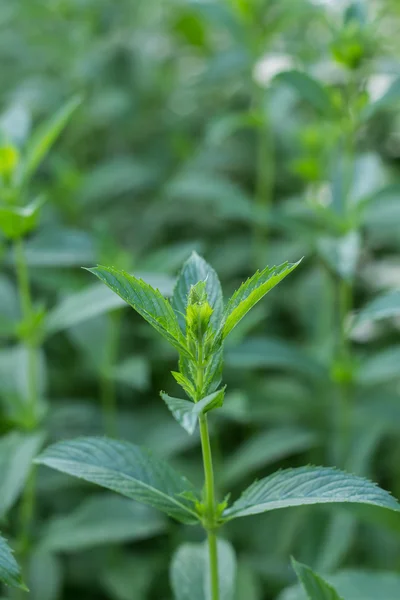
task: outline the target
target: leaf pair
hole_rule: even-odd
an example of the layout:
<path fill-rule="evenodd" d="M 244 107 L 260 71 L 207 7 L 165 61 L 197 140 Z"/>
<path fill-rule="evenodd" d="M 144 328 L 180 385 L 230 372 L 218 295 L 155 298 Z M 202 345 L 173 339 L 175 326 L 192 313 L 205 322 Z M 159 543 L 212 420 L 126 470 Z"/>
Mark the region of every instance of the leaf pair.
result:
<path fill-rule="evenodd" d="M 284 263 L 278 267 L 267 268 L 260 272 L 256 273 L 244 283 L 240 287 L 234 294 L 224 310 L 221 286 L 216 272 L 197 254 L 193 253 L 185 264 L 177 281 L 171 303 L 162 297 L 159 291 L 154 289 L 143 281 L 132 276 L 127 273 L 108 267 L 99 266 L 89 270 L 136 310 L 142 316 L 182 354 L 190 356 L 184 336 L 185 328 L 185 317 L 187 309 L 188 297 L 191 288 L 200 281 L 204 281 L 208 302 L 213 310 L 210 322 L 216 333 L 218 339 L 223 340 L 258 301 L 268 292 L 298 266 L 299 262 L 292 264 Z"/>
<path fill-rule="evenodd" d="M 188 498 L 199 497 L 193 485 L 163 461 L 156 458 L 139 447 L 129 443 L 103 438 L 88 437 L 70 441 L 63 441 L 51 446 L 38 458 L 36 462 L 96 484 L 153 507 L 185 523 L 194 523 L 198 521 L 198 516 Z M 323 503 L 363 503 L 400 511 L 400 505 L 390 494 L 368 480 L 332 468 L 318 467 L 303 467 L 296 469 L 289 469 L 277 472 L 252 484 L 233 505 L 225 510 L 222 516 L 225 521 L 282 508 Z"/>

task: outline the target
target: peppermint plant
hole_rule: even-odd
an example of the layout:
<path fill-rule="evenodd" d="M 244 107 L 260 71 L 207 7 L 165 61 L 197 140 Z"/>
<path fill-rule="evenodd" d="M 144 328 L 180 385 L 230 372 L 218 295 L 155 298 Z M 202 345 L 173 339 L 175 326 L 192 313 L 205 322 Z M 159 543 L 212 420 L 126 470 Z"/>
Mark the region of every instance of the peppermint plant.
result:
<path fill-rule="evenodd" d="M 55 443 L 37 457 L 36 462 L 112 490 L 127 497 L 152 506 L 184 524 L 202 526 L 207 536 L 206 544 L 183 544 L 172 559 L 171 583 L 175 598 L 179 600 L 232 600 L 235 592 L 235 555 L 232 546 L 218 535 L 224 524 L 234 519 L 287 507 L 325 503 L 363 503 L 399 511 L 400 505 L 390 494 L 369 481 L 333 468 L 309 466 L 278 471 L 254 483 L 234 502 L 216 497 L 216 492 L 208 420 L 211 413 L 223 405 L 225 393 L 222 377 L 224 341 L 245 315 L 275 286 L 298 267 L 300 261 L 258 271 L 241 285 L 225 305 L 217 273 L 194 252 L 184 265 L 178 278 L 171 301 L 143 281 L 123 271 L 101 266 L 89 270 L 131 306 L 176 349 L 179 355 L 179 369 L 171 374 L 187 396 L 179 399 L 161 391 L 161 396 L 172 415 L 191 436 L 199 425 L 204 471 L 204 489 L 199 490 L 167 463 L 134 444 L 113 439 L 89 437 Z"/>

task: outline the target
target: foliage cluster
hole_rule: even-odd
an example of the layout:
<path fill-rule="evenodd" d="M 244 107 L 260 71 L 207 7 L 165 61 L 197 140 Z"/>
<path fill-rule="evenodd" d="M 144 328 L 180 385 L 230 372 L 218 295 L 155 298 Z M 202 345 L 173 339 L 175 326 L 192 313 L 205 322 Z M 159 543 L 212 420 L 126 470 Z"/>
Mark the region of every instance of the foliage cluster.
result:
<path fill-rule="evenodd" d="M 399 448 L 400 405 L 399 336 L 400 296 L 400 106 L 399 3 L 393 0 L 323 2 L 315 0 L 179 0 L 113 3 L 108 0 L 15 0 L 1 5 L 0 224 L 1 269 L 0 280 L 0 517 L 0 578 L 8 584 L 3 597 L 27 598 L 26 585 L 32 599 L 190 600 L 327 600 L 397 600 L 400 596 L 400 518 L 395 497 L 400 497 Z M 262 301 L 262 297 L 291 271 L 290 276 Z M 121 493 L 103 491 L 87 481 Z M 79 267 L 88 267 L 102 282 Z"/>

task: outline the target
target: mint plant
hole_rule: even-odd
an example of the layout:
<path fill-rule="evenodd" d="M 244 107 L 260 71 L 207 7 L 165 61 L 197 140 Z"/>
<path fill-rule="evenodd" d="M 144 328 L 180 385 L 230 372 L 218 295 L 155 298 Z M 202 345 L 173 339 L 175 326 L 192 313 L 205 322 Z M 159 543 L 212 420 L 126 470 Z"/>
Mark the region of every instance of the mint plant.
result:
<path fill-rule="evenodd" d="M 11 355 L 19 353 L 26 368 L 26 397 L 14 399 L 9 404 L 8 418 L 16 430 L 3 437 L 0 442 L 2 454 L 4 485 L 0 512 L 2 518 L 22 494 L 17 539 L 17 553 L 24 563 L 30 549 L 35 507 L 36 485 L 35 471 L 31 465 L 33 459 L 44 443 L 43 424 L 45 413 L 44 400 L 41 396 L 38 383 L 45 318 L 46 314 L 42 306 L 37 306 L 32 298 L 30 278 L 24 245 L 24 238 L 36 229 L 41 209 L 45 199 L 41 195 L 32 198 L 31 179 L 80 102 L 76 96 L 46 122 L 37 128 L 22 150 L 5 141 L 0 148 L 0 232 L 12 249 L 17 285 L 17 294 L 20 305 L 20 320 L 10 332 L 15 339 L 16 345 L 8 351 Z M 25 589 L 15 560 L 5 541 L 0 537 L 0 581 Z M 18 372 L 18 377 L 24 377 Z"/>
<path fill-rule="evenodd" d="M 201 525 L 207 534 L 207 546 L 186 544 L 179 549 L 172 562 L 171 581 L 176 600 L 192 599 L 194 588 L 199 599 L 232 600 L 235 588 L 235 557 L 231 545 L 216 536 L 221 527 L 230 520 L 287 507 L 326 503 L 364 503 L 400 512 L 400 505 L 390 494 L 369 481 L 333 468 L 308 466 L 278 471 L 254 483 L 234 502 L 216 497 L 212 452 L 208 422 L 209 413 L 223 405 L 226 388 L 222 384 L 223 351 L 224 341 L 245 315 L 275 286 L 298 267 L 300 261 L 258 271 L 240 286 L 224 307 L 221 287 L 217 274 L 201 257 L 194 252 L 183 267 L 176 284 L 171 302 L 144 281 L 115 268 L 100 266 L 89 270 L 133 308 L 179 352 L 179 370 L 171 373 L 188 398 L 175 398 L 161 391 L 161 396 L 175 419 L 191 435 L 199 424 L 204 472 L 204 490 L 200 491 L 167 463 L 134 444 L 107 438 L 87 437 L 58 442 L 45 450 L 35 462 L 99 485 L 135 500 L 154 507 L 180 522 L 189 525 Z"/>

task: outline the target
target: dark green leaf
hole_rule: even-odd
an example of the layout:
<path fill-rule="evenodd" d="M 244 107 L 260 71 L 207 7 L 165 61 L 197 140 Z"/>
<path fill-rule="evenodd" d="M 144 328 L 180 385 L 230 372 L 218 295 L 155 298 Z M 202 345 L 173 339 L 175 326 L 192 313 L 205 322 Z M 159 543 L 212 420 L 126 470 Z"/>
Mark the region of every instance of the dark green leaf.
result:
<path fill-rule="evenodd" d="M 190 491 L 195 492 L 194 488 L 187 479 L 181 476 L 166 463 L 154 457 L 146 451 L 130 443 L 103 438 L 92 437 L 60 442 L 51 446 L 37 458 L 36 462 L 112 490 L 130 498 L 154 507 L 183 522 L 192 523 L 197 522 L 197 516 L 190 503 L 183 498 L 182 493 Z"/>
<path fill-rule="evenodd" d="M 343 600 L 332 586 L 325 581 L 321 576 L 317 574 L 309 567 L 292 559 L 292 565 L 300 581 L 302 586 L 310 600 Z"/>
<path fill-rule="evenodd" d="M 22 580 L 19 567 L 12 553 L 12 552 L 5 539 L 0 536 L 0 581 L 9 586 L 18 588 L 27 591 L 27 589 Z"/>
<path fill-rule="evenodd" d="M 224 515 L 228 520 L 233 518 L 256 514 L 286 507 L 328 503 L 361 503 L 374 505 L 400 512 L 400 504 L 390 494 L 366 479 L 331 468 L 319 467 L 302 467 L 297 469 L 289 469 L 277 472 L 252 484 L 232 506 L 225 510 Z"/>

